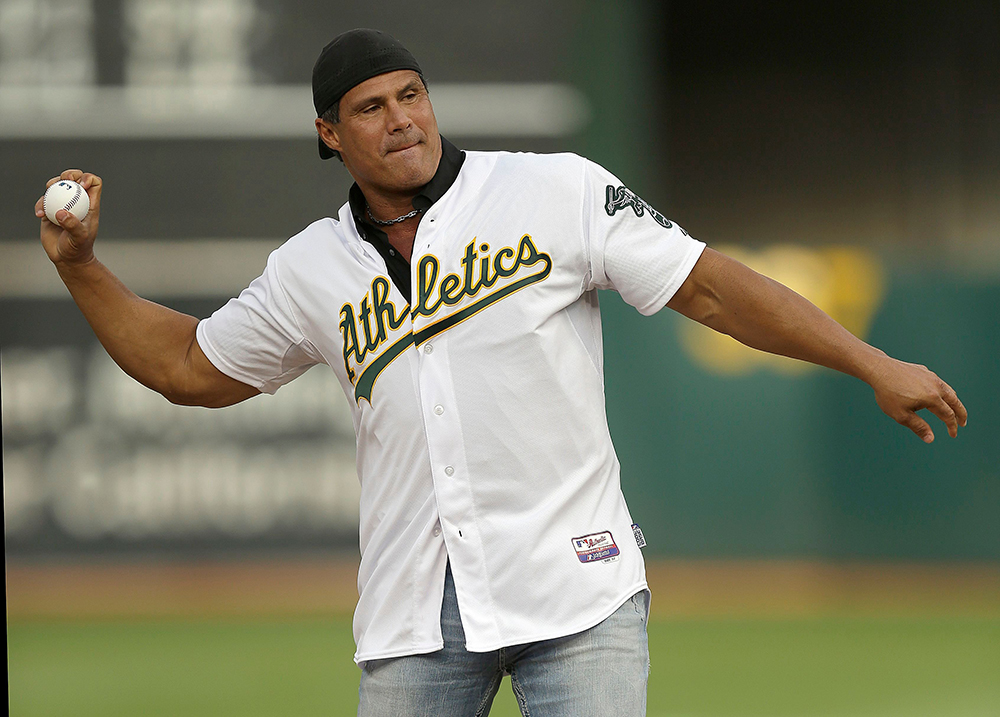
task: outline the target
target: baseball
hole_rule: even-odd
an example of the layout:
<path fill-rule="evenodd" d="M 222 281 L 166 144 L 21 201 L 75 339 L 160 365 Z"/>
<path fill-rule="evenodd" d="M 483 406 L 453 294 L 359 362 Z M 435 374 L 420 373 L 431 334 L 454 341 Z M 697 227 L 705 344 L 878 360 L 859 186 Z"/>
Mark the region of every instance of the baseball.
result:
<path fill-rule="evenodd" d="M 64 209 L 68 211 L 81 221 L 86 217 L 90 207 L 89 196 L 82 186 L 76 182 L 69 180 L 60 180 L 48 188 L 45 193 L 43 203 L 44 212 L 50 222 L 57 224 L 56 212 Z"/>

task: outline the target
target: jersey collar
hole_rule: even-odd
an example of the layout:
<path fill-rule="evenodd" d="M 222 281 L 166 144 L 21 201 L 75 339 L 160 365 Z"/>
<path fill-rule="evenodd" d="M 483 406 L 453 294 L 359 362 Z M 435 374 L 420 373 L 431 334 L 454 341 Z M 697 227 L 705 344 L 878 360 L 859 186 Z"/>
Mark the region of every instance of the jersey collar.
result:
<path fill-rule="evenodd" d="M 349 202 L 354 221 L 361 238 L 373 245 L 385 261 L 390 278 L 403 295 L 409 300 L 411 287 L 409 262 L 392 248 L 384 231 L 369 221 L 367 215 L 367 203 L 359 186 L 355 182 L 349 190 Z M 434 176 L 418 193 L 412 200 L 412 206 L 416 209 L 427 210 L 444 195 L 454 183 L 467 155 L 442 136 L 442 156 Z"/>
<path fill-rule="evenodd" d="M 465 152 L 457 148 L 448 140 L 441 136 L 442 154 L 437 170 L 432 178 L 418 193 L 411 202 L 414 209 L 426 210 L 442 197 L 452 185 L 457 177 L 466 156 Z M 374 227 L 367 219 L 367 204 L 363 194 L 358 185 L 354 182 L 349 192 L 349 199 L 351 210 L 356 222 L 361 222 Z"/>

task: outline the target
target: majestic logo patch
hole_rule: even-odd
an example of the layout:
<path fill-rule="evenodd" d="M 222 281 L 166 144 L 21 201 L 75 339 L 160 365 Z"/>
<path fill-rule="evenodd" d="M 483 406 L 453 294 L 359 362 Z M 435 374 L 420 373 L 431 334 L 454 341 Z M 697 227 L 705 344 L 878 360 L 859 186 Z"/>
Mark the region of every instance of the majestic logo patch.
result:
<path fill-rule="evenodd" d="M 475 239 L 466 246 L 461 262 L 463 273 L 441 275 L 441 261 L 431 254 L 421 257 L 417 266 L 416 305 L 411 311 L 409 306 L 400 312 L 388 298 L 390 289 L 388 280 L 381 276 L 374 279 L 370 290 L 357 306 L 345 302 L 340 311 L 344 366 L 349 378 L 355 385 L 355 397 L 358 404 L 363 399 L 370 402 L 374 383 L 382 371 L 411 345 L 420 345 L 521 289 L 546 279 L 552 270 L 552 258 L 537 248 L 530 235 L 524 234 L 516 247 L 503 247 L 491 255 L 489 245 Z M 371 354 L 378 353 L 391 334 L 402 326 L 406 319 L 431 318 L 440 314 L 446 315 L 421 329 L 400 335 L 372 361 L 363 366 Z M 460 306 L 453 311 L 448 313 L 449 307 Z"/>
<path fill-rule="evenodd" d="M 647 544 L 641 529 L 638 524 L 633 523 L 631 527 L 632 527 L 634 536 L 638 547 L 642 548 L 646 547 L 646 543 Z"/>
<path fill-rule="evenodd" d="M 609 216 L 613 216 L 620 210 L 631 207 L 637 217 L 642 217 L 647 211 L 658 224 L 668 229 L 674 227 L 673 223 L 657 211 L 647 202 L 623 185 L 616 187 L 607 184 L 605 210 Z M 678 227 L 683 234 L 688 235 L 682 228 Z"/>
<path fill-rule="evenodd" d="M 612 534 L 607 531 L 571 539 L 580 562 L 587 563 L 610 560 L 618 556 L 620 552 L 614 541 Z"/>

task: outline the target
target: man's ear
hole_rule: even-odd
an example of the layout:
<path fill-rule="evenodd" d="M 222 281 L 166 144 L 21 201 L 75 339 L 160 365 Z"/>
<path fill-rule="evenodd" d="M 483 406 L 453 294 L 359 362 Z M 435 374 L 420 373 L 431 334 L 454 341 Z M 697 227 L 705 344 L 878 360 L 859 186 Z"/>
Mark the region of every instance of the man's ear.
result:
<path fill-rule="evenodd" d="M 317 132 L 322 141 L 333 151 L 340 151 L 341 147 L 339 139 L 339 135 L 333 125 L 318 117 L 314 120 Z"/>

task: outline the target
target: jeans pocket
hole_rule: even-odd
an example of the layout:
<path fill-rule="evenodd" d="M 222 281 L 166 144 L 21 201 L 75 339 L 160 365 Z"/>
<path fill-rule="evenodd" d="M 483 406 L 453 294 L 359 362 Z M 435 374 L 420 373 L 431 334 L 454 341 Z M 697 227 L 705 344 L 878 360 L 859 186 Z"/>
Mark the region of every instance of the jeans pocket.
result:
<path fill-rule="evenodd" d="M 630 600 L 637 615 L 639 615 L 643 622 L 647 621 L 648 613 L 646 604 L 647 598 L 647 594 L 645 590 L 640 590 L 631 597 Z"/>

